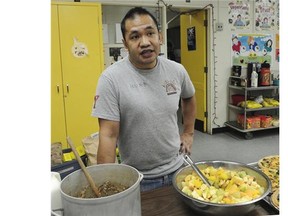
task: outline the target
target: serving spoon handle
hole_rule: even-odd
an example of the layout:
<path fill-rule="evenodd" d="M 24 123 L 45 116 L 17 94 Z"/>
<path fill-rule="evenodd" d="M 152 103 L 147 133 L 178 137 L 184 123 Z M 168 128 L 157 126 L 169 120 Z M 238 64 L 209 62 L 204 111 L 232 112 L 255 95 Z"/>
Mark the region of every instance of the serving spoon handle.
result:
<path fill-rule="evenodd" d="M 184 154 L 183 157 L 184 161 L 192 167 L 194 171 L 195 171 L 204 183 L 209 187 L 211 186 L 211 185 L 207 179 L 204 175 L 194 163 L 190 157 L 186 154 Z"/>
<path fill-rule="evenodd" d="M 70 137 L 67 137 L 67 141 L 71 148 L 81 168 L 84 173 L 84 174 L 90 185 L 96 196 L 99 197 L 101 196 L 101 194 L 98 188 L 95 184 L 92 178 L 84 164 L 81 158 L 76 150 L 76 149 Z"/>

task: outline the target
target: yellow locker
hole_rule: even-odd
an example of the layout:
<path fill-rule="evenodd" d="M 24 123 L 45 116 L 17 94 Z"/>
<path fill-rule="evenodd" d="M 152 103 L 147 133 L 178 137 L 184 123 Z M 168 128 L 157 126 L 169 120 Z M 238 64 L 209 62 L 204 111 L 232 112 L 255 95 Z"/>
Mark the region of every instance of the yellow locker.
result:
<path fill-rule="evenodd" d="M 61 142 L 64 148 L 68 147 L 66 137 L 70 136 L 76 146 L 80 145 L 82 138 L 99 130 L 97 119 L 91 116 L 91 110 L 93 103 L 93 99 L 98 79 L 104 67 L 103 56 L 102 22 L 101 11 L 101 5 L 98 3 L 76 3 L 72 2 L 68 3 L 55 3 L 51 4 L 51 65 L 51 142 Z"/>

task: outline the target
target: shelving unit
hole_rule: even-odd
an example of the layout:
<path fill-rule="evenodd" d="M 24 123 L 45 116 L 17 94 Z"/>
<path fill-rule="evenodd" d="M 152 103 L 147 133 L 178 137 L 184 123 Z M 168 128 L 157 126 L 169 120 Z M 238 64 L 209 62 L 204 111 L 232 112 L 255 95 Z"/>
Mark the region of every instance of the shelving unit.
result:
<path fill-rule="evenodd" d="M 231 97 L 233 94 L 240 93 L 244 94 L 244 101 L 246 102 L 251 95 L 256 94 L 260 95 L 262 93 L 271 94 L 273 98 L 279 97 L 279 86 L 266 86 L 252 87 L 248 87 L 246 81 L 242 82 L 245 85 L 240 86 L 241 81 L 243 78 L 235 76 L 231 76 L 229 79 L 229 84 L 228 88 L 229 94 L 228 93 L 229 98 L 228 109 L 228 120 L 225 125 L 238 131 L 245 133 L 245 139 L 249 139 L 253 138 L 253 131 L 265 130 L 269 129 L 278 128 L 278 126 L 273 126 L 265 128 L 262 127 L 258 128 L 247 128 L 247 114 L 258 112 L 259 113 L 275 112 L 279 117 L 279 106 L 268 107 L 256 108 L 250 108 L 233 105 L 231 101 Z M 239 112 L 244 115 L 244 122 L 243 126 L 238 123 L 235 116 L 232 118 L 232 112 L 236 116 Z M 239 82 L 235 82 L 236 79 Z"/>

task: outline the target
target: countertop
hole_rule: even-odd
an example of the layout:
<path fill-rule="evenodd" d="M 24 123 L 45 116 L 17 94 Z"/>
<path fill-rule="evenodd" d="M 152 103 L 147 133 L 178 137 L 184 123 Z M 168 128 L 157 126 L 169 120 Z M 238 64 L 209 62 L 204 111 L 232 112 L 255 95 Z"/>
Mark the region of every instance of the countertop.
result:
<path fill-rule="evenodd" d="M 150 191 L 141 193 L 141 200 L 142 216 L 198 216 L 197 212 L 194 212 L 187 204 L 186 205 L 172 185 L 167 187 L 165 187 Z M 280 213 L 273 208 L 264 201 L 262 200 L 257 203 L 255 209 L 246 216 L 250 216 L 277 215 Z"/>

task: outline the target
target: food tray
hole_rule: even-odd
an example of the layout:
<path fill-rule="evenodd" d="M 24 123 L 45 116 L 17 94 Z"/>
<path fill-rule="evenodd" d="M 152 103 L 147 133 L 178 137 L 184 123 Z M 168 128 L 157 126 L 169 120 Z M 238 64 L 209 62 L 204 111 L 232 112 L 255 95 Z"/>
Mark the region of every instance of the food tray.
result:
<path fill-rule="evenodd" d="M 264 201 L 271 207 L 279 213 L 279 208 L 278 208 L 272 203 L 271 198 L 272 192 L 270 192 L 267 196 L 263 198 L 263 202 Z M 254 162 L 246 164 L 248 165 L 255 168 L 260 170 L 261 171 L 260 167 L 258 166 L 258 162 Z"/>
<path fill-rule="evenodd" d="M 274 191 L 270 198 L 272 205 L 277 209 L 278 209 L 279 212 L 279 196 L 280 190 L 278 189 L 276 189 L 275 193 Z M 274 203 L 273 201 L 274 199 Z"/>

